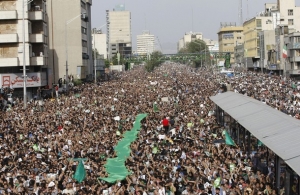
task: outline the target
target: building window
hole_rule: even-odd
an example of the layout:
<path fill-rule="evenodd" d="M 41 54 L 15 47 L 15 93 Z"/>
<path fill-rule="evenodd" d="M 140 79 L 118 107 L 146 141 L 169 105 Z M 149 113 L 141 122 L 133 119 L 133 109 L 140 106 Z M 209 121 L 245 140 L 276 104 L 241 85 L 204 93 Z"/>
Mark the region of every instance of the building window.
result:
<path fill-rule="evenodd" d="M 82 41 L 82 47 L 87 47 L 87 41 L 83 40 Z"/>
<path fill-rule="evenodd" d="M 237 39 L 241 39 L 241 37 L 237 37 Z"/>
<path fill-rule="evenodd" d="M 288 25 L 294 25 L 294 20 L 292 19 L 288 19 Z"/>
<path fill-rule="evenodd" d="M 256 22 L 256 26 L 258 27 L 262 27 L 262 24 L 261 19 L 257 19 Z"/>
<path fill-rule="evenodd" d="M 86 4 L 82 1 L 81 2 L 81 7 L 85 9 L 86 8 Z"/>
<path fill-rule="evenodd" d="M 290 9 L 288 11 L 288 16 L 293 16 L 293 11 L 294 10 Z"/>
<path fill-rule="evenodd" d="M 82 27 L 82 32 L 83 34 L 87 34 L 87 29 L 84 27 Z"/>

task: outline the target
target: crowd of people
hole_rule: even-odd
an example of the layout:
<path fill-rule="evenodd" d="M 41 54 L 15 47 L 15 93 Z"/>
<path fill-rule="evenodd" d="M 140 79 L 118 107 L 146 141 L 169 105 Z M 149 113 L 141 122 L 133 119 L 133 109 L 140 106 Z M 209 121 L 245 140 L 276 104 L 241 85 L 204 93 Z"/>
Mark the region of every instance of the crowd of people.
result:
<path fill-rule="evenodd" d="M 244 72 L 238 77 L 228 78 L 210 70 L 190 68 L 185 65 L 171 63 L 160 66 L 148 74 L 141 66 L 122 73 L 114 80 L 99 84 L 86 84 L 79 86 L 81 93 L 45 100 L 42 105 L 34 101 L 29 102 L 27 110 L 23 110 L 21 100 L 17 100 L 15 106 L 1 113 L 0 122 L 0 154 L 1 169 L 0 176 L 0 194 L 70 195 L 81 194 L 134 195 L 201 195 L 205 194 L 220 195 L 284 195 L 284 175 L 282 175 L 280 189 L 275 188 L 274 163 L 271 152 L 266 163 L 266 148 L 262 145 L 255 154 L 247 154 L 244 146 L 231 146 L 215 141 L 224 139 L 224 130 L 232 127 L 229 122 L 224 126 L 219 126 L 214 115 L 214 104 L 208 97 L 224 92 L 221 82 L 226 84 L 226 89 L 255 98 L 295 118 L 299 118 L 300 99 L 299 88 L 296 82 L 277 76 Z M 131 129 L 136 116 L 141 113 L 149 114 L 143 121 L 137 140 L 131 144 L 131 154 L 125 164 L 131 174 L 123 180 L 111 184 L 100 179 L 109 176 L 104 167 L 107 158 L 113 158 L 116 154 L 114 149 L 124 132 Z M 79 163 L 78 159 L 83 159 L 87 177 L 80 183 L 74 179 L 74 174 Z"/>

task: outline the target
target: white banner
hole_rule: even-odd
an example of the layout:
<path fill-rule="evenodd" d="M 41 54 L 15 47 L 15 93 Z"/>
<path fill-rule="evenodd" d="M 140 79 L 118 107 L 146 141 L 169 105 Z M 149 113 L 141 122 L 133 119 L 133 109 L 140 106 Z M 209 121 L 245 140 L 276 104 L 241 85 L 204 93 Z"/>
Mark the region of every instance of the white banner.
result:
<path fill-rule="evenodd" d="M 16 88 L 23 88 L 23 77 L 22 73 L 15 73 L 17 74 L 11 73 L 13 74 L 0 74 L 0 85 L 5 87 Z M 39 73 L 41 72 L 35 72 L 33 73 L 27 73 L 27 81 L 26 86 L 29 87 L 35 87 L 46 86 L 47 84 L 47 79 L 46 74 L 45 72 Z"/>

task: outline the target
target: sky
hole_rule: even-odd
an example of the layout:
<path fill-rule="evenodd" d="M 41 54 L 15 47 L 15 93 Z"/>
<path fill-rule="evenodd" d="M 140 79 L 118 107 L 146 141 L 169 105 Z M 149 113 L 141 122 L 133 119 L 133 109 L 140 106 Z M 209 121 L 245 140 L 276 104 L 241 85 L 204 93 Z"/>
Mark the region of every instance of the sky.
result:
<path fill-rule="evenodd" d="M 185 33 L 190 31 L 203 33 L 203 37 L 208 39 L 217 40 L 217 33 L 220 27 L 220 22 L 236 22 L 237 25 L 240 25 L 239 12 L 239 0 L 94 0 L 92 7 L 92 28 L 99 28 L 106 23 L 106 10 L 113 10 L 116 5 L 123 4 L 126 10 L 131 11 L 131 20 L 132 38 L 133 50 L 136 50 L 136 36 L 142 34 L 143 30 L 148 30 L 157 37 L 158 49 L 161 49 L 164 54 L 177 53 L 177 42 L 182 38 Z M 264 10 L 264 3 L 274 3 L 278 0 L 243 0 L 243 19 L 245 20 L 254 17 L 260 12 Z M 101 29 L 105 34 L 106 30 L 106 25 Z M 300 0 L 295 0 L 298 7 L 300 4 Z"/>

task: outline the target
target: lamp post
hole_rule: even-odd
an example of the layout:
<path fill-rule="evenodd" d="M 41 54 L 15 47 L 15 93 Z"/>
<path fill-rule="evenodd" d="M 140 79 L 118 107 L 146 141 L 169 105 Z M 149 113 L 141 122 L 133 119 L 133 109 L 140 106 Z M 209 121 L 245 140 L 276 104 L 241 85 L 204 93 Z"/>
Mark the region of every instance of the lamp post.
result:
<path fill-rule="evenodd" d="M 76 19 L 81 16 L 85 14 L 86 13 L 81 13 L 81 14 L 71 19 L 66 21 L 65 24 L 65 44 L 66 60 L 66 91 L 68 91 L 68 83 L 69 85 L 68 80 L 69 82 L 68 75 L 68 41 L 67 37 L 68 39 L 67 33 L 68 35 L 67 30 L 67 26 Z"/>
<path fill-rule="evenodd" d="M 26 1 L 26 3 L 25 5 L 25 0 L 22 0 L 22 34 L 23 52 L 22 56 L 23 54 L 23 97 L 24 109 L 28 108 L 27 107 L 27 87 L 26 89 L 27 83 L 26 66 L 25 57 L 25 6 L 32 2 L 33 0 Z"/>
<path fill-rule="evenodd" d="M 97 54 L 96 50 L 95 41 L 96 37 L 95 37 L 97 29 L 98 28 L 94 28 L 93 30 L 94 38 L 93 36 L 94 48 L 94 81 L 96 85 L 97 81 L 97 77 L 96 79 L 97 75 L 97 71 L 96 69 L 97 63 Z M 99 26 L 99 30 L 103 29 L 101 28 L 107 25 L 105 24 L 103 25 L 100 27 Z"/>

